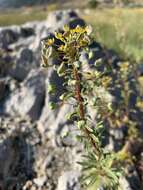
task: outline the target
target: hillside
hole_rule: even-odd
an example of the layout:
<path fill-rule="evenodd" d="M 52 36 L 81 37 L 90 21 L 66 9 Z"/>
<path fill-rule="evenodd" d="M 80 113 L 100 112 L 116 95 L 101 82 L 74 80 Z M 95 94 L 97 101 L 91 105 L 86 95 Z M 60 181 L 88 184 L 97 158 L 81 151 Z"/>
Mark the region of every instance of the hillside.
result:
<path fill-rule="evenodd" d="M 34 5 L 38 4 L 36 5 L 41 4 L 45 4 L 50 2 L 53 0 L 27 0 L 29 1 L 25 0 L 19 0 L 21 1 L 17 0 L 0 0 L 0 7 L 3 8 L 15 8 L 23 6 L 29 6 Z"/>
<path fill-rule="evenodd" d="M 51 3 L 58 3 L 63 5 L 64 4 L 70 4 L 70 6 L 76 4 L 76 6 L 88 6 L 86 5 L 90 2 L 92 2 L 91 6 L 92 4 L 93 6 L 96 1 L 97 3 L 98 4 L 104 4 L 108 5 L 117 4 L 122 4 L 126 5 L 131 4 L 135 5 L 134 4 L 138 6 L 143 4 L 143 1 L 141 0 L 71 0 L 73 1 L 69 0 L 0 0 L 0 8 L 1 10 L 5 8 L 18 8 L 28 6 L 43 5 L 47 5 Z"/>

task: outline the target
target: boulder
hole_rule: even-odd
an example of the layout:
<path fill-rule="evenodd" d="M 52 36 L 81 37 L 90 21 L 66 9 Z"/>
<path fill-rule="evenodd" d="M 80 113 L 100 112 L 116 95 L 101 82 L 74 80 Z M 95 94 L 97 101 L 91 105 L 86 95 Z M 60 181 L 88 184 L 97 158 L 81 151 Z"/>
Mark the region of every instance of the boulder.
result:
<path fill-rule="evenodd" d="M 31 178 L 32 179 L 34 175 L 33 167 L 34 161 L 34 153 L 32 145 L 30 144 L 33 137 L 32 138 L 31 133 L 36 134 L 32 123 L 28 121 L 21 120 L 17 118 L 12 118 L 8 117 L 2 118 L 1 116 L 0 121 L 1 130 L 0 133 L 0 185 L 1 189 L 8 189 L 6 190 L 21 188 L 26 181 Z M 31 129 L 29 127 L 30 125 Z"/>
<path fill-rule="evenodd" d="M 7 76 L 9 71 L 11 68 L 12 67 L 13 59 L 9 54 L 10 53 L 4 50 L 0 50 L 0 77 L 6 77 Z"/>
<path fill-rule="evenodd" d="M 80 175 L 77 171 L 66 171 L 68 172 L 64 172 L 59 178 L 58 183 L 57 190 L 80 190 L 80 184 L 78 180 L 78 179 Z"/>
<path fill-rule="evenodd" d="M 128 166 L 127 170 L 129 171 L 125 171 L 128 173 L 126 177 L 122 176 L 122 178 L 121 176 L 119 180 L 120 186 L 123 190 L 140 190 L 142 189 L 141 185 L 140 181 L 141 182 L 137 172 L 134 166 Z"/>
<path fill-rule="evenodd" d="M 19 38 L 18 27 L 11 27 L 7 28 L 0 28 L 0 48 L 7 48 L 8 46 L 9 45 L 16 42 L 18 39 Z"/>
<path fill-rule="evenodd" d="M 19 115 L 23 117 L 28 116 L 33 120 L 37 120 L 39 117 L 41 113 L 42 108 L 44 103 L 45 91 L 45 76 L 42 70 L 32 70 L 29 74 L 28 76 L 21 85 L 19 89 L 15 90 L 7 99 L 5 103 L 5 112 L 10 115 Z"/>
<path fill-rule="evenodd" d="M 30 27 L 24 27 L 22 26 L 20 30 L 21 36 L 22 37 L 27 38 L 34 35 L 35 33 L 34 28 Z"/>
<path fill-rule="evenodd" d="M 4 98 L 5 90 L 5 80 L 4 79 L 0 79 L 0 101 Z"/>
<path fill-rule="evenodd" d="M 72 10 L 66 10 L 62 11 L 58 11 L 52 12 L 48 15 L 47 22 L 47 26 L 53 31 L 57 30 L 62 29 L 64 25 L 68 25 L 72 28 L 74 28 L 78 25 L 83 26 L 85 25 L 85 22 L 77 16 L 76 12 Z"/>
<path fill-rule="evenodd" d="M 121 177 L 120 180 L 120 185 L 123 190 L 133 190 L 130 185 L 126 178 L 125 177 Z"/>
<path fill-rule="evenodd" d="M 36 67 L 36 63 L 37 64 L 34 57 L 32 50 L 31 50 L 27 48 L 22 48 L 18 54 L 16 60 L 15 59 L 16 63 L 12 65 L 14 66 L 9 70 L 9 73 L 11 76 L 19 81 L 23 81 L 27 76 L 30 71 L 31 70 Z"/>
<path fill-rule="evenodd" d="M 62 86 L 63 82 L 64 82 L 62 78 L 58 77 L 58 76 L 55 71 L 51 70 L 49 70 L 48 75 L 46 79 L 46 89 L 48 89 L 48 86 L 50 84 L 54 84 L 56 89 L 56 94 L 52 95 L 48 93 L 48 90 L 46 92 L 45 105 L 42 111 L 41 116 L 38 123 L 39 123 L 38 127 L 42 135 L 49 137 L 52 139 L 54 145 L 58 144 L 57 143 L 57 136 L 60 135 L 64 125 L 66 125 L 67 122 L 66 121 L 65 115 L 70 111 L 71 107 L 72 106 L 67 105 L 59 106 L 60 107 L 54 110 L 51 110 L 49 106 L 49 103 L 52 102 L 58 103 L 59 99 L 59 97 L 64 91 L 64 87 Z"/>

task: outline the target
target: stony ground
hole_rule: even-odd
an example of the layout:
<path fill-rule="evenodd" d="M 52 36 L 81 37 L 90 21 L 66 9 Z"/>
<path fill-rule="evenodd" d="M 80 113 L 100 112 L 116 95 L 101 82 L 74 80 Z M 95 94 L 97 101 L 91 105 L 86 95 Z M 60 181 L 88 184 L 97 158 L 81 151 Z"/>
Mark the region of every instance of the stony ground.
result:
<path fill-rule="evenodd" d="M 39 22 L 26 23 L 25 25 L 0 28 L 0 114 L 1 118 L 0 123 L 0 190 L 7 190 L 21 189 L 26 190 L 78 190 L 82 189 L 79 184 L 80 168 L 76 161 L 81 158 L 82 149 L 81 145 L 76 141 L 76 135 L 78 132 L 72 123 L 67 123 L 64 117 L 66 113 L 70 111 L 71 108 L 66 104 L 55 111 L 50 111 L 48 104 L 51 100 L 56 100 L 64 90 L 60 87 L 63 81 L 58 77 L 54 71 L 41 68 L 40 49 L 40 40 L 49 36 L 56 30 L 62 29 L 65 24 L 68 24 L 72 27 L 85 24 L 83 20 L 79 18 L 74 11 L 68 10 L 70 11 L 60 11 L 51 13 L 45 21 Z M 118 56 L 111 51 L 103 50 L 101 46 L 95 42 L 92 45 L 91 50 L 94 56 L 90 59 L 83 53 L 81 60 L 85 61 L 90 64 L 94 63 L 97 59 L 101 58 L 105 60 L 109 60 L 115 65 L 119 60 Z M 138 175 L 135 171 L 130 177 L 130 181 L 134 180 L 137 184 L 131 185 L 124 177 L 121 182 L 124 190 L 139 190 L 140 188 Z M 112 131 L 112 136 L 115 141 L 110 140 L 108 145 L 114 149 L 116 142 L 121 143 L 123 138 L 124 138 L 123 131 L 117 129 Z M 47 91 L 47 87 L 50 81 L 54 82 L 59 90 L 55 96 L 50 96 Z M 63 137 L 68 131 L 70 135 L 67 137 Z"/>

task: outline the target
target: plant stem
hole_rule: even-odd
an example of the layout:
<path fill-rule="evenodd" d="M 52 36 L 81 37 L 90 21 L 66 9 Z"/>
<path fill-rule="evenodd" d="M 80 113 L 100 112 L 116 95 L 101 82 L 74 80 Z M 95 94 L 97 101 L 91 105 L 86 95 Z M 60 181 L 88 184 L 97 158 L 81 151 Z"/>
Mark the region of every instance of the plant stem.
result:
<path fill-rule="evenodd" d="M 79 110 L 80 118 L 81 120 L 85 120 L 86 121 L 85 117 L 85 113 L 83 103 L 83 99 L 81 95 L 81 91 L 80 78 L 78 72 L 78 71 L 74 65 L 73 67 L 73 71 L 74 77 L 76 81 L 75 92 L 76 99 L 79 105 Z M 90 131 L 87 127 L 84 127 L 83 130 L 86 135 L 91 143 L 92 147 L 93 146 L 96 153 L 98 152 L 99 155 L 99 151 L 100 152 L 98 147 L 95 142 L 91 136 Z"/>

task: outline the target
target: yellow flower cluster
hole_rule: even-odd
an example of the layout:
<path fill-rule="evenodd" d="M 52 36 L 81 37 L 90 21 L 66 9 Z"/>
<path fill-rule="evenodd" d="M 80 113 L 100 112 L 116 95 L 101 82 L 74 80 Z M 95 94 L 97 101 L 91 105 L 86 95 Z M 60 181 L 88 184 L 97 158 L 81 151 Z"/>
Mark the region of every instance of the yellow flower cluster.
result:
<path fill-rule="evenodd" d="M 121 63 L 120 67 L 120 71 L 123 72 L 127 72 L 129 68 L 129 62 L 125 62 Z"/>
<path fill-rule="evenodd" d="M 138 101 L 136 105 L 136 106 L 142 110 L 143 110 L 143 101 Z"/>
<path fill-rule="evenodd" d="M 75 28 L 74 29 L 70 29 L 69 26 L 65 25 L 64 27 L 64 31 L 67 32 L 71 31 L 69 32 L 74 33 L 79 33 L 84 34 L 82 33 L 87 33 L 87 35 L 90 35 L 92 31 L 92 27 L 90 26 L 83 27 L 79 26 L 78 26 Z"/>
<path fill-rule="evenodd" d="M 90 27 L 83 27 L 77 26 L 76 28 L 72 29 L 71 30 L 68 26 L 64 26 L 64 30 L 63 33 L 55 33 L 55 37 L 63 43 L 58 47 L 58 49 L 61 53 L 63 52 L 65 57 L 72 57 L 73 59 L 76 58 L 77 54 L 78 53 L 80 48 L 87 47 L 88 43 L 89 45 L 90 40 L 88 35 L 90 34 Z"/>
<path fill-rule="evenodd" d="M 106 87 L 104 88 L 108 87 L 108 86 L 112 80 L 111 77 L 107 76 L 103 77 L 101 80 L 101 84 L 102 82 L 103 87 Z"/>
<path fill-rule="evenodd" d="M 44 62 L 46 66 L 47 64 L 45 60 L 49 58 L 52 51 L 52 55 L 56 53 L 60 55 L 61 54 L 66 58 L 70 57 L 74 59 L 72 60 L 76 59 L 78 53 L 81 47 L 82 48 L 87 47 L 90 42 L 90 40 L 89 36 L 92 30 L 90 26 L 85 27 L 77 26 L 76 28 L 72 29 L 68 28 L 70 27 L 66 25 L 67 26 L 64 26 L 63 32 L 55 32 L 55 38 L 53 38 L 47 39 L 42 41 L 42 59 Z M 60 40 L 61 44 L 62 45 L 58 45 L 54 42 L 57 40 L 55 39 Z"/>
<path fill-rule="evenodd" d="M 53 37 L 52 39 L 48 39 L 46 42 L 47 45 L 49 46 L 53 45 L 55 41 Z"/>

